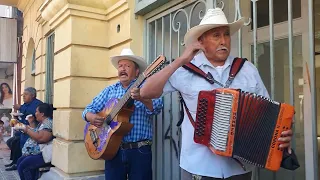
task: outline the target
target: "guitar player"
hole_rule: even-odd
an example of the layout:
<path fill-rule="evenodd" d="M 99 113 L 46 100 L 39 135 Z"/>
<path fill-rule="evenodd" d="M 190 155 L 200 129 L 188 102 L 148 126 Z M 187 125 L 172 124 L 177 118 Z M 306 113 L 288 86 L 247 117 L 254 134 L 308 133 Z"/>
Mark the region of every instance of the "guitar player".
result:
<path fill-rule="evenodd" d="M 130 118 L 130 122 L 134 125 L 130 132 L 125 136 L 117 154 L 113 159 L 105 161 L 105 179 L 108 180 L 133 180 L 152 180 L 152 154 L 151 150 L 152 136 L 152 121 L 151 116 L 159 114 L 162 111 L 163 103 L 161 99 L 144 99 L 140 97 L 140 93 L 138 88 L 131 88 L 131 97 L 134 101 L 135 109 Z M 83 119 L 89 122 L 96 127 L 101 127 L 103 123 L 104 119 L 96 114 L 102 110 L 106 102 L 112 98 L 121 98 L 135 81 L 139 74 L 144 71 L 147 67 L 145 60 L 141 57 L 134 55 L 131 49 L 126 48 L 122 50 L 121 55 L 111 57 L 111 61 L 113 65 L 118 71 L 118 75 L 119 81 L 114 84 L 107 87 L 100 92 L 85 109 L 83 112 Z"/>

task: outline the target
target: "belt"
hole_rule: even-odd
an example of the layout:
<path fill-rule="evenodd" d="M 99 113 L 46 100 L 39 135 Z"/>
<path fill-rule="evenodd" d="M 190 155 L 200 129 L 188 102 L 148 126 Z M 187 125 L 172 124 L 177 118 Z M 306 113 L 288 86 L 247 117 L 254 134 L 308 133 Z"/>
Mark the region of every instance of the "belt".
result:
<path fill-rule="evenodd" d="M 146 141 L 133 142 L 121 143 L 121 149 L 132 149 L 139 148 L 143 146 L 150 145 L 152 145 L 152 142 L 149 140 L 144 140 Z"/>

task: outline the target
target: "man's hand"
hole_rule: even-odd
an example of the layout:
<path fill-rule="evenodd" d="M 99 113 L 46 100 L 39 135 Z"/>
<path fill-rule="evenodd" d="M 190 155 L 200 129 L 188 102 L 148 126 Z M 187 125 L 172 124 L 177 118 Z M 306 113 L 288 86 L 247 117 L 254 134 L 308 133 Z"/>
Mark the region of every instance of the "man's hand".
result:
<path fill-rule="evenodd" d="M 200 50 L 202 50 L 204 52 L 205 50 L 202 45 L 201 45 L 199 41 L 197 41 L 193 43 L 188 45 L 185 49 L 183 53 L 183 54 L 178 58 L 182 60 L 182 65 L 183 65 L 190 62 L 198 52 Z"/>
<path fill-rule="evenodd" d="M 19 110 L 21 106 L 22 105 L 16 104 L 12 107 L 16 110 Z"/>
<path fill-rule="evenodd" d="M 131 98 L 138 101 L 141 101 L 142 99 L 140 95 L 140 89 L 138 88 L 132 88 L 131 91 Z"/>
<path fill-rule="evenodd" d="M 103 124 L 103 123 L 105 120 L 105 118 L 100 116 L 96 114 L 91 113 L 87 113 L 86 117 L 89 122 L 93 125 L 99 128 L 101 128 Z"/>
<path fill-rule="evenodd" d="M 292 130 L 289 130 L 282 132 L 281 137 L 277 140 L 280 141 L 281 144 L 278 146 L 282 149 L 286 149 L 286 148 L 288 149 L 288 153 L 291 154 L 291 146 L 290 141 L 291 143 L 293 133 Z"/>
<path fill-rule="evenodd" d="M 138 88 L 132 88 L 131 91 L 131 98 L 138 101 L 142 102 L 150 111 L 153 111 L 153 103 L 151 99 L 145 99 L 140 96 L 140 89 Z"/>

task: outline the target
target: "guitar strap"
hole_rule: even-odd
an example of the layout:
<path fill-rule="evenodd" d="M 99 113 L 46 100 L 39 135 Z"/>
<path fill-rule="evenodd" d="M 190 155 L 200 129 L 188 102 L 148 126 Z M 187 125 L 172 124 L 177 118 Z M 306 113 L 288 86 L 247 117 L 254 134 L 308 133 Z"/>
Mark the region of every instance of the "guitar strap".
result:
<path fill-rule="evenodd" d="M 224 88 L 228 88 L 231 84 L 236 76 L 243 66 L 244 64 L 247 60 L 246 58 L 235 58 L 231 66 L 228 79 L 224 85 L 213 78 L 212 74 L 210 72 L 206 73 L 204 72 L 199 68 L 193 64 L 192 63 L 188 63 L 182 66 L 184 68 L 197 75 L 203 78 L 209 82 L 210 84 L 214 84 L 215 83 L 219 85 Z M 184 116 L 183 106 L 185 107 L 188 117 L 194 128 L 195 126 L 195 122 L 191 115 L 187 106 L 185 102 L 182 97 L 181 93 L 179 92 L 180 103 L 181 107 L 180 118 L 179 122 L 177 124 L 178 127 L 182 124 Z"/>

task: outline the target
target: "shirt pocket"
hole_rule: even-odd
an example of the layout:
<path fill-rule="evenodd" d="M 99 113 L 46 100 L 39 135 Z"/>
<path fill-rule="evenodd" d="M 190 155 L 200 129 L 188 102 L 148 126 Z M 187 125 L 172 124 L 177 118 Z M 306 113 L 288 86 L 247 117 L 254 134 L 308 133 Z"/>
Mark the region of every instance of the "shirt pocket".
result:
<path fill-rule="evenodd" d="M 198 78 L 194 78 L 186 83 L 183 88 L 182 91 L 184 94 L 193 99 L 198 97 L 200 91 L 209 91 L 214 89 L 212 85 L 210 83 L 203 79 Z"/>

